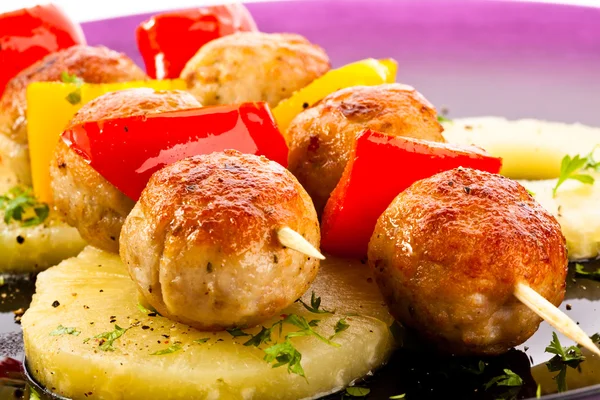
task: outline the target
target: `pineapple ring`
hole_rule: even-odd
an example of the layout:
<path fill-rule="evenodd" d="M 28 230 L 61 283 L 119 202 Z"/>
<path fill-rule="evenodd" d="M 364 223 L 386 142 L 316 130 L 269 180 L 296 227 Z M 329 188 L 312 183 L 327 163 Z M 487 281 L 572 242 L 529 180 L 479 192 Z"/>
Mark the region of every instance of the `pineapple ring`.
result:
<path fill-rule="evenodd" d="M 444 136 L 448 142 L 470 145 L 474 144 L 485 149 L 492 155 L 503 159 L 501 174 L 513 179 L 527 179 L 532 180 L 557 178 L 560 174 L 561 159 L 566 155 L 586 155 L 600 144 L 600 129 L 579 124 L 569 124 L 526 119 L 512 121 L 498 117 L 476 117 L 456 119 L 444 122 Z"/>
<path fill-rule="evenodd" d="M 264 349 L 281 340 L 277 329 L 273 329 L 273 342 L 257 347 L 243 345 L 250 337 L 234 337 L 228 332 L 202 332 L 159 316 L 149 316 L 138 307 L 137 289 L 118 256 L 88 247 L 78 257 L 67 260 L 39 275 L 32 304 L 21 320 L 29 370 L 38 381 L 60 395 L 72 398 L 100 399 L 278 399 L 315 397 L 339 390 L 384 363 L 393 350 L 394 342 L 389 326 L 393 321 L 366 266 L 354 261 L 332 259 L 324 262 L 311 290 L 323 299 L 320 307 L 335 310 L 334 314 L 313 314 L 296 302 L 284 312 L 304 317 L 308 321 L 321 320 L 314 330 L 328 338 L 333 335 L 335 326 L 342 317 L 350 326 L 331 339 L 341 347 L 328 345 L 314 337 L 294 337 L 289 340 L 302 355 L 301 362 L 306 378 L 288 372 L 286 365 L 276 368 L 264 360 Z M 114 350 L 102 351 L 98 339 L 84 340 L 115 329 L 115 325 L 128 330 L 113 343 Z M 78 334 L 74 331 L 50 334 L 60 326 L 77 330 Z M 283 334 L 300 330 L 292 325 L 284 324 Z M 263 324 L 268 328 L 279 319 L 274 319 Z M 310 291 L 303 298 L 310 305 Z M 260 329 L 251 328 L 248 333 L 256 334 Z"/>
<path fill-rule="evenodd" d="M 12 222 L 8 224 L 4 221 L 4 213 L 0 210 L 0 273 L 23 273 L 38 272 L 58 263 L 62 260 L 76 255 L 84 248 L 85 243 L 75 228 L 68 226 L 55 210 L 50 210 L 49 216 L 43 224 L 24 228 L 17 223 Z M 18 181 L 15 173 L 7 165 L 0 164 L 0 196 L 3 195 L 16 185 Z"/>

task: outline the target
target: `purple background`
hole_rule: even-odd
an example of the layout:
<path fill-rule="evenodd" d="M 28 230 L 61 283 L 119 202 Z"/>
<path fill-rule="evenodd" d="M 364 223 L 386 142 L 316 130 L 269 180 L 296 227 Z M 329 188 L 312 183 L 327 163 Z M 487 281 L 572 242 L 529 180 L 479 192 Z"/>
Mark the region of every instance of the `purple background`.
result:
<path fill-rule="evenodd" d="M 398 81 L 413 85 L 438 107 L 449 107 L 451 117 L 474 115 L 502 115 L 510 118 L 532 117 L 569 122 L 580 122 L 600 126 L 600 8 L 496 1 L 372 0 L 297 0 L 284 2 L 248 4 L 260 29 L 267 32 L 296 32 L 304 35 L 327 50 L 335 66 L 366 57 L 394 57 L 400 62 Z M 149 14 L 85 23 L 84 28 L 90 44 L 102 44 L 128 54 L 143 66 L 135 44 L 134 30 L 138 23 L 147 18 Z"/>

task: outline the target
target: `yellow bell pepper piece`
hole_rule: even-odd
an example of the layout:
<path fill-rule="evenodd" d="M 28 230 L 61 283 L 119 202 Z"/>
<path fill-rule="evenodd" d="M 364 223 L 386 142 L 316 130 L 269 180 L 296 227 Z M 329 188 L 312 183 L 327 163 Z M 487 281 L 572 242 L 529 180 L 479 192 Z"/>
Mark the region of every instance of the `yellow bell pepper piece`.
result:
<path fill-rule="evenodd" d="M 330 71 L 303 88 L 297 91 L 290 97 L 280 102 L 272 111 L 281 132 L 284 133 L 295 116 L 308 107 L 316 103 L 328 95 L 338 90 L 349 87 L 362 85 L 369 86 L 395 82 L 397 67 L 397 62 L 391 59 L 377 60 L 370 58 L 364 60 L 358 61 Z"/>
<path fill-rule="evenodd" d="M 27 89 L 27 102 L 28 138 L 33 187 L 36 197 L 43 202 L 52 203 L 52 197 L 50 182 L 49 166 L 59 137 L 75 114 L 84 104 L 106 93 L 130 88 L 145 87 L 160 90 L 186 89 L 184 80 L 175 80 L 154 80 L 104 84 L 84 84 L 78 89 L 76 84 L 55 82 L 36 82 L 29 85 Z M 77 91 L 81 97 L 81 101 L 75 105 L 66 99 L 68 95 Z"/>

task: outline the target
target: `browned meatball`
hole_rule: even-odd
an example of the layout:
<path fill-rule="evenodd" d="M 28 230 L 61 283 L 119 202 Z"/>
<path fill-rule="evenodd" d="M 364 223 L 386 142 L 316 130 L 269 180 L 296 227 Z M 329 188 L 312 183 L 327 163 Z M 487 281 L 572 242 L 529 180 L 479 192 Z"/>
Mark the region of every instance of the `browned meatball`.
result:
<path fill-rule="evenodd" d="M 537 330 L 541 319 L 515 298 L 513 292 L 516 282 L 526 283 L 556 306 L 564 298 L 567 261 L 565 241 L 557 221 L 536 202 L 519 183 L 501 176 L 460 167 L 417 182 L 397 197 L 379 219 L 369 245 L 368 257 L 371 269 L 394 317 L 403 324 L 418 331 L 444 352 L 459 354 L 500 354 L 525 341 Z"/>
<path fill-rule="evenodd" d="M 319 225 L 313 205 L 308 195 L 292 174 L 280 165 L 265 158 L 229 150 L 208 155 L 195 156 L 175 163 L 155 173 L 126 221 L 121 234 L 121 257 L 146 300 L 163 315 L 203 330 L 218 330 L 240 326 L 251 326 L 276 315 L 302 295 L 309 287 L 318 272 L 319 260 L 282 246 L 277 239 L 277 230 L 287 226 L 304 236 L 313 246 L 318 247 L 320 239 Z"/>
<path fill-rule="evenodd" d="M 105 179 L 80 156 L 67 146 L 62 139 L 58 141 L 54 161 L 50 164 L 51 184 L 55 206 L 65 216 L 68 223 L 77 228 L 82 237 L 92 245 L 107 251 L 119 252 L 119 236 L 123 222 L 135 203 Z M 95 99 L 81 108 L 71 121 L 71 125 L 108 118 L 114 118 L 163 112 L 200 106 L 196 99 L 187 92 L 177 91 L 157 91 L 145 88 L 138 88 L 109 93 Z"/>
<path fill-rule="evenodd" d="M 202 104 L 209 105 L 264 101 L 273 107 L 299 89 L 305 86 L 329 70 L 330 66 L 329 60 L 324 50 L 298 34 L 272 34 L 256 32 L 240 32 L 211 41 L 203 46 L 192 59 L 190 59 L 182 72 L 181 77 L 186 80 L 191 93 L 195 95 Z"/>
<path fill-rule="evenodd" d="M 300 113 L 291 123 L 286 133 L 289 149 L 289 168 L 311 195 L 318 213 L 322 211 L 331 193 L 339 181 L 355 143 L 356 134 L 365 129 L 370 129 L 390 135 L 416 138 L 433 141 L 444 142 L 442 126 L 438 123 L 436 110 L 423 96 L 412 87 L 400 84 L 385 84 L 377 86 L 358 86 L 340 90 L 328 96 L 314 106 Z"/>
<path fill-rule="evenodd" d="M 29 161 L 26 112 L 27 108 L 26 97 L 26 88 L 29 83 L 44 81 L 60 81 L 63 72 L 76 75 L 88 83 L 103 83 L 122 82 L 147 79 L 146 74 L 125 55 L 108 49 L 104 47 L 91 47 L 83 45 L 78 45 L 48 55 L 39 61 L 22 71 L 8 83 L 0 101 L 0 155 L 17 174 L 20 181 L 26 184 L 31 184 L 31 175 Z"/>

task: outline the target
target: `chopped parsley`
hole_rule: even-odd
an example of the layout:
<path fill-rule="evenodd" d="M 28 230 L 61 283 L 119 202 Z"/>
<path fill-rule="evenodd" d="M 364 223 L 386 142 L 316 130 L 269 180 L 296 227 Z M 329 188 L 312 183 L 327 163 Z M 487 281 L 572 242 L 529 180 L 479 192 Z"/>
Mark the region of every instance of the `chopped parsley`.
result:
<path fill-rule="evenodd" d="M 124 329 L 115 324 L 115 330 L 102 333 L 91 338 L 84 340 L 84 344 L 85 343 L 92 339 L 98 339 L 100 344 L 99 348 L 103 351 L 114 351 L 115 347 L 113 346 L 114 342 L 124 334 L 129 328 Z"/>
<path fill-rule="evenodd" d="M 390 396 L 389 399 L 391 400 L 395 400 L 404 399 L 406 396 L 405 392 L 404 394 L 394 395 L 396 396 Z"/>
<path fill-rule="evenodd" d="M 65 327 L 61 325 L 59 325 L 56 329 L 49 333 L 52 336 L 66 335 L 65 334 L 76 336 L 80 335 L 81 332 L 76 329 L 77 328 L 69 327 Z"/>
<path fill-rule="evenodd" d="M 28 385 L 29 391 L 30 391 L 30 395 L 29 400 L 39 400 L 41 399 L 40 395 L 34 387 L 30 385 Z"/>
<path fill-rule="evenodd" d="M 452 122 L 452 120 L 442 115 L 437 115 L 437 121 L 441 123 L 446 122 Z"/>
<path fill-rule="evenodd" d="M 301 364 L 302 355 L 291 343 L 288 338 L 284 342 L 276 344 L 265 349 L 265 353 L 264 360 L 269 363 L 273 363 L 272 368 L 275 368 L 287 365 L 288 373 L 296 374 L 305 378 L 306 379 L 305 373 Z"/>
<path fill-rule="evenodd" d="M 478 363 L 476 368 L 472 367 L 466 367 L 465 370 L 475 375 L 482 375 L 485 369 L 486 365 L 484 361 L 480 360 Z"/>
<path fill-rule="evenodd" d="M 174 353 L 180 351 L 182 348 L 180 343 L 176 343 L 163 350 L 160 350 L 150 354 L 151 355 L 164 355 Z"/>
<path fill-rule="evenodd" d="M 583 265 L 582 265 L 578 263 L 576 264 L 575 265 L 575 275 L 578 277 L 588 278 L 589 279 L 600 280 L 600 268 L 596 268 L 595 270 L 591 271 L 586 271 Z"/>
<path fill-rule="evenodd" d="M 311 297 L 311 303 L 310 305 L 306 304 L 303 300 L 299 299 L 297 301 L 301 303 L 306 309 L 312 313 L 323 314 L 332 314 L 336 312 L 332 311 L 322 308 L 320 308 L 321 302 L 321 297 L 316 296 L 314 291 L 313 290 Z"/>
<path fill-rule="evenodd" d="M 243 331 L 239 328 L 234 328 L 232 329 L 227 329 L 227 331 L 232 337 L 236 337 L 251 336 L 251 335 Z"/>
<path fill-rule="evenodd" d="M 193 343 L 200 344 L 202 344 L 208 342 L 210 338 L 199 338 L 201 339 L 194 340 Z"/>
<path fill-rule="evenodd" d="M 558 338 L 557 334 L 553 331 L 553 338 L 549 346 L 544 350 L 547 352 L 556 355 L 545 364 L 550 372 L 559 372 L 553 379 L 557 382 L 558 391 L 563 392 L 568 389 L 566 381 L 567 367 L 570 367 L 576 369 L 585 359 L 578 346 L 571 346 L 566 348 L 562 346 Z"/>
<path fill-rule="evenodd" d="M 247 341 L 242 345 L 247 346 L 253 346 L 258 347 L 263 344 L 271 342 L 271 335 L 272 329 L 279 323 L 275 323 L 271 328 L 266 328 L 262 325 L 261 331 L 255 335 L 254 335 Z"/>
<path fill-rule="evenodd" d="M 341 345 L 337 343 L 333 342 L 314 331 L 304 317 L 293 314 L 289 314 L 284 320 L 284 323 L 288 323 L 300 328 L 301 331 L 291 332 L 286 335 L 286 339 L 294 337 L 309 336 L 313 336 L 317 338 L 327 344 L 336 347 L 340 347 Z"/>
<path fill-rule="evenodd" d="M 353 387 L 347 387 L 345 391 L 345 394 L 351 397 L 363 397 L 367 396 L 370 392 L 370 388 L 355 386 L 351 386 Z"/>
<path fill-rule="evenodd" d="M 61 81 L 65 83 L 70 83 L 75 85 L 75 90 L 67 95 L 66 99 L 70 104 L 75 105 L 81 103 L 81 87 L 84 83 L 83 79 L 74 75 L 70 75 L 68 72 L 64 71 L 61 74 Z"/>
<path fill-rule="evenodd" d="M 593 155 L 595 148 L 589 154 L 583 157 L 576 155 L 573 157 L 566 155 L 562 158 L 560 169 L 560 175 L 552 192 L 555 198 L 557 189 L 567 180 L 576 180 L 585 184 L 593 184 L 595 180 L 591 175 L 579 173 L 582 170 L 591 169 L 598 170 L 600 165 L 593 160 Z"/>
<path fill-rule="evenodd" d="M 47 204 L 39 202 L 35 198 L 30 187 L 16 186 L 9 190 L 6 194 L 0 197 L 0 210 L 4 210 L 4 222 L 8 225 L 11 221 L 19 222 L 24 227 L 39 225 L 45 221 L 49 214 L 49 208 Z"/>
<path fill-rule="evenodd" d="M 334 327 L 334 335 L 330 337 L 330 339 L 332 338 L 339 333 L 344 331 L 348 329 L 350 325 L 347 323 L 345 318 L 341 318 L 336 324 Z"/>
<path fill-rule="evenodd" d="M 541 386 L 539 383 L 537 386 L 536 393 L 536 397 L 537 399 L 541 398 Z"/>
<path fill-rule="evenodd" d="M 500 386 L 519 387 L 523 385 L 523 381 L 520 376 L 509 369 L 504 369 L 504 374 L 497 376 L 493 378 L 485 384 L 484 388 L 487 390 L 493 386 Z"/>

